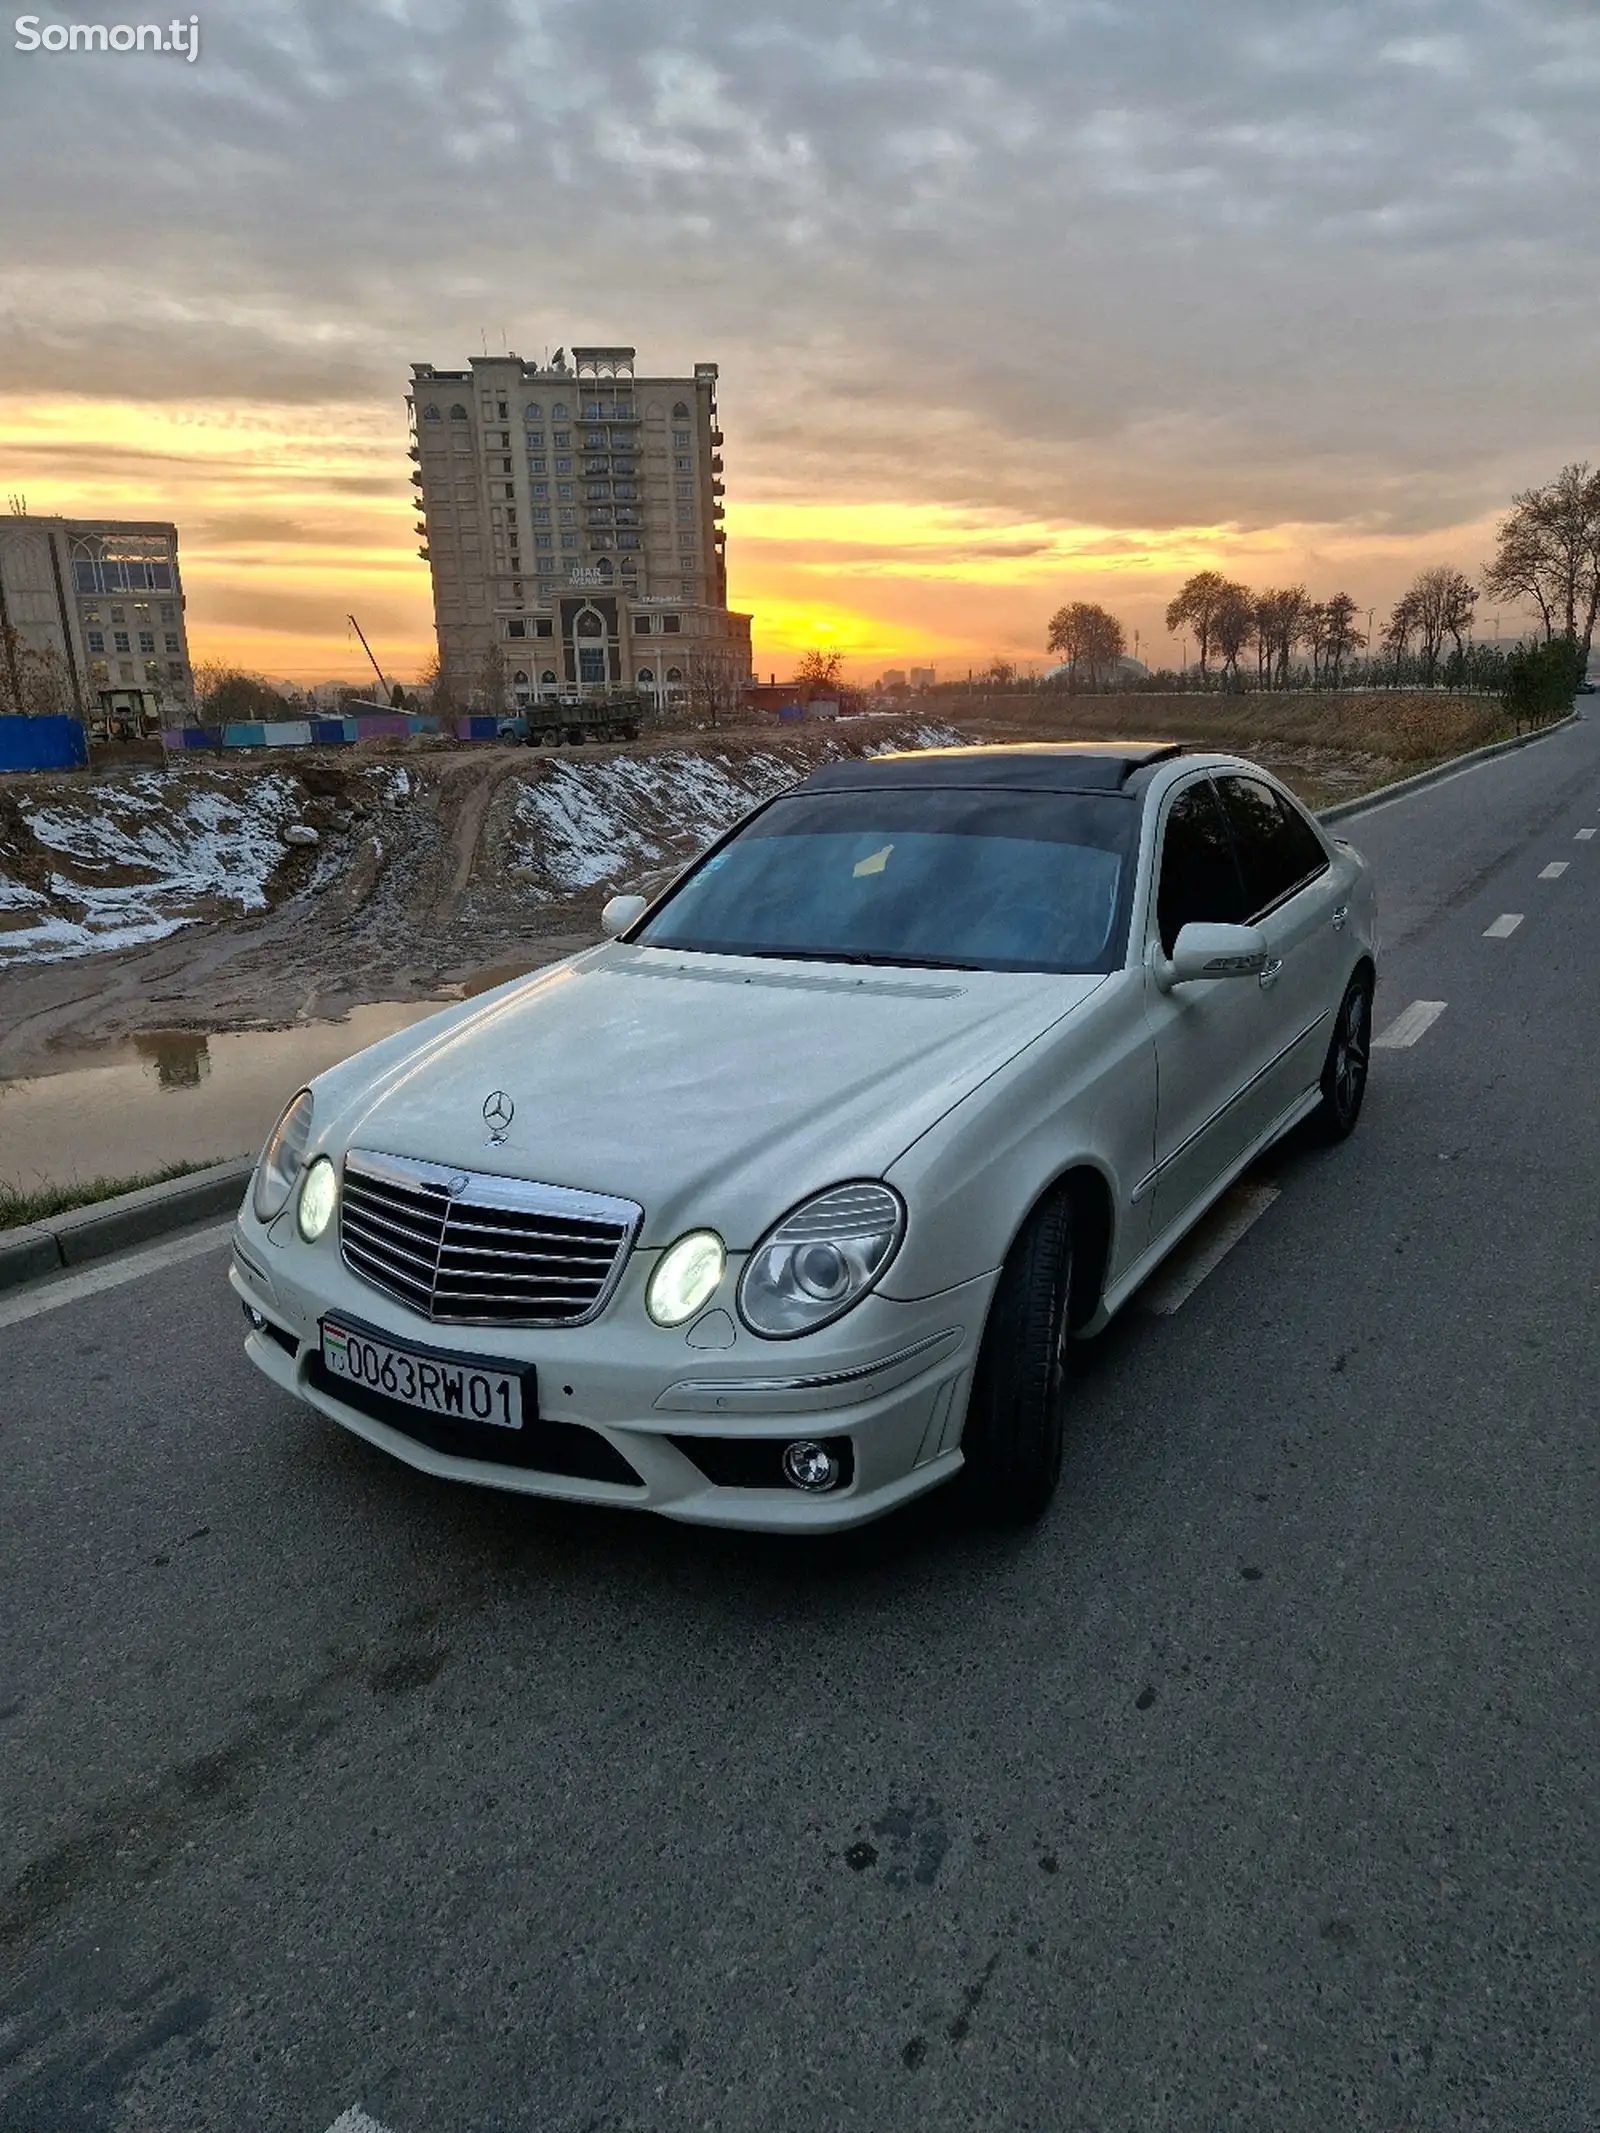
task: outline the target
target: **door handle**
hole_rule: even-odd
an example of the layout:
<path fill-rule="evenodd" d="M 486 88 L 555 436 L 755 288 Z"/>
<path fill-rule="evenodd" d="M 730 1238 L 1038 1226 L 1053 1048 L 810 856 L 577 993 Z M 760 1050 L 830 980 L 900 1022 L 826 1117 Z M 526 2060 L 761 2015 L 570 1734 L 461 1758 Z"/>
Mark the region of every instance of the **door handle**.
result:
<path fill-rule="evenodd" d="M 1275 984 L 1283 969 L 1283 958 L 1272 957 L 1267 960 L 1258 976 L 1258 984 L 1263 991 Z"/>
<path fill-rule="evenodd" d="M 1334 909 L 1331 922 L 1334 930 L 1342 932 L 1348 920 L 1349 912 L 1349 905 L 1342 904 Z"/>

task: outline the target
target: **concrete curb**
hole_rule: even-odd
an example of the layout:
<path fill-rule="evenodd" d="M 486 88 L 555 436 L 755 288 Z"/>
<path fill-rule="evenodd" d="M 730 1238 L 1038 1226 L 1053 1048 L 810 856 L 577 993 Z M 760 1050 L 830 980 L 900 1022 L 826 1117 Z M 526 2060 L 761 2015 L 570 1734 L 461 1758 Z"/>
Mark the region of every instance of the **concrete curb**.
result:
<path fill-rule="evenodd" d="M 1324 824 L 1333 824 L 1426 787 L 1475 764 L 1526 746 L 1580 721 L 1584 714 L 1575 708 L 1566 717 L 1526 733 L 1476 749 L 1364 795 L 1317 811 L 1317 819 Z"/>
<path fill-rule="evenodd" d="M 38 1224 L 0 1232 L 0 1290 L 143 1243 L 210 1216 L 231 1213 L 238 1207 L 254 1169 L 254 1159 L 241 1158 L 67 1212 Z"/>

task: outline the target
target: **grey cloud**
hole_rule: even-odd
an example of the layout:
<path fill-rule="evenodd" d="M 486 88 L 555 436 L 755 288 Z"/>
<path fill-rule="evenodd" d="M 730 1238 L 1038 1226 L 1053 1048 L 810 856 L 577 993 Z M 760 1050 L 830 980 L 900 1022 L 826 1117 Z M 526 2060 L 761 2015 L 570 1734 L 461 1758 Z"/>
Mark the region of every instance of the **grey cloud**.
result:
<path fill-rule="evenodd" d="M 801 7 L 695 0 L 666 13 L 641 1 L 318 6 L 234 0 L 207 11 L 201 62 L 0 54 L 0 185 L 31 200 L 0 261 L 0 362 L 12 387 L 213 400 L 398 404 L 409 359 L 463 362 L 485 332 L 530 354 L 555 341 L 629 339 L 651 360 L 721 359 L 734 488 L 989 506 L 1117 524 L 1379 518 L 1399 530 L 1460 522 L 1591 445 L 1597 245 L 1590 117 L 1600 59 L 1600 19 L 1556 0 L 1144 1 L 1138 6 L 816 0 Z"/>

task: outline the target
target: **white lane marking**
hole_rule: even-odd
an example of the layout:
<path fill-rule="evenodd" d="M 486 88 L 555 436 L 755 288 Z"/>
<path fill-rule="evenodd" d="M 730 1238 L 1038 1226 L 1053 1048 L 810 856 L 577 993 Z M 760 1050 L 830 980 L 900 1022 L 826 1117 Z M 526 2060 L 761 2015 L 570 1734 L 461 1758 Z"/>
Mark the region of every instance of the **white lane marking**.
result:
<path fill-rule="evenodd" d="M 0 1297 L 0 1328 L 16 1324 L 215 1250 L 231 1235 L 233 1224 L 231 1220 L 124 1257 L 114 1258 L 63 1277 L 49 1278 L 11 1298 Z"/>
<path fill-rule="evenodd" d="M 1444 1011 L 1447 1003 L 1442 1001 L 1416 1000 L 1406 1009 L 1373 1040 L 1373 1049 L 1407 1048 L 1414 1046 Z"/>
<path fill-rule="evenodd" d="M 1576 841 L 1585 841 L 1592 840 L 1597 833 L 1593 827 L 1579 829 L 1575 834 Z"/>
<path fill-rule="evenodd" d="M 1484 937 L 1488 938 L 1501 939 L 1509 937 L 1523 921 L 1524 915 L 1507 913 L 1500 916 L 1486 929 Z"/>
<path fill-rule="evenodd" d="M 1569 863 L 1564 861 L 1547 864 L 1540 872 L 1539 879 L 1544 880 L 1552 880 L 1560 878 L 1566 872 Z"/>
<path fill-rule="evenodd" d="M 1221 1199 L 1143 1290 L 1142 1301 L 1147 1310 L 1160 1316 L 1175 1313 L 1279 1196 L 1279 1186 L 1265 1181 L 1236 1186 Z"/>
<path fill-rule="evenodd" d="M 327 2129 L 327 2133 L 388 2133 L 388 2129 L 372 2118 L 357 2104 L 348 2109 Z"/>

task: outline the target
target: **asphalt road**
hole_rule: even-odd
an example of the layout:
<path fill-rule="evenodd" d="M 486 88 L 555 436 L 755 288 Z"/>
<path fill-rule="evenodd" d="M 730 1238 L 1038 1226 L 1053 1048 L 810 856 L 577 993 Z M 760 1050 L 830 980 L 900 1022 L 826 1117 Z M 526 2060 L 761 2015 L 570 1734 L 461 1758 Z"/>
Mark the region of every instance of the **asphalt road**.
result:
<path fill-rule="evenodd" d="M 1600 816 L 1600 722 L 1593 721 L 1345 826 L 1381 870 L 1388 946 L 1379 1028 L 1419 998 L 1446 1005 L 1412 1047 L 1379 1051 L 1365 1119 L 1347 1148 L 1279 1155 L 1276 1200 L 1170 1316 L 1134 1307 L 1084 1356 L 1064 1489 L 1049 1517 L 1022 1539 L 971 1534 L 939 1503 L 841 1544 L 780 1546 L 432 1484 L 278 1397 L 244 1362 L 220 1247 L 0 1328 L 4 1528 L 0 1694 L 0 2125 L 6 2133 L 366 2133 L 564 2133 L 933 2128 L 1588 2133 L 1600 2120 L 1594 2044 L 1595 1560 L 1600 1079 Z"/>

